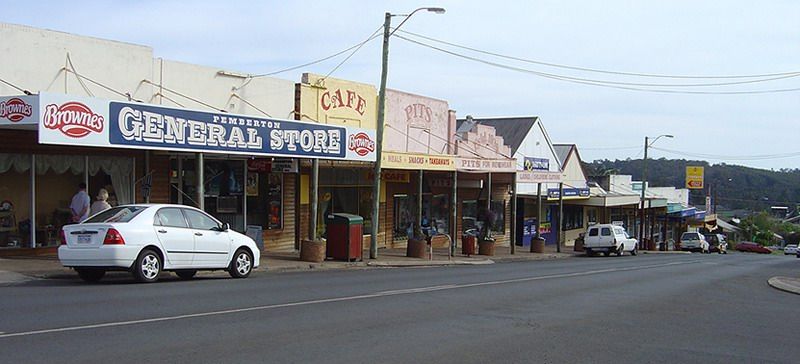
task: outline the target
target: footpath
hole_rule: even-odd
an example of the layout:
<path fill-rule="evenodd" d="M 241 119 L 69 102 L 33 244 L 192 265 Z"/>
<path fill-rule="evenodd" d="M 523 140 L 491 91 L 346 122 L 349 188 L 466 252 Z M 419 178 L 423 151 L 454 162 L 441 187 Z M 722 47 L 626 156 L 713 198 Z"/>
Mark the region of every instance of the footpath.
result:
<path fill-rule="evenodd" d="M 377 259 L 368 259 L 368 251 L 364 251 L 364 260 L 350 262 L 329 260 L 319 263 L 306 262 L 299 260 L 299 253 L 294 252 L 262 254 L 260 267 L 252 272 L 253 276 L 269 273 L 353 269 L 373 269 L 403 267 L 430 267 L 472 265 L 484 265 L 504 262 L 550 260 L 571 258 L 583 254 L 582 252 L 573 252 L 571 247 L 563 249 L 559 254 L 552 246 L 543 253 L 531 253 L 517 246 L 516 254 L 511 254 L 509 247 L 497 247 L 494 256 L 473 255 L 467 256 L 458 253 L 450 258 L 446 249 L 434 249 L 433 259 L 410 258 L 405 256 L 405 249 L 379 249 Z M 0 285 L 15 284 L 38 279 L 79 279 L 73 270 L 62 267 L 55 254 L 41 256 L 28 256 L 0 258 Z M 227 272 L 221 271 L 198 272 L 198 277 L 228 276 Z"/>
<path fill-rule="evenodd" d="M 768 284 L 774 288 L 791 293 L 800 294 L 800 278 L 777 276 L 778 277 L 773 277 L 768 280 Z"/>

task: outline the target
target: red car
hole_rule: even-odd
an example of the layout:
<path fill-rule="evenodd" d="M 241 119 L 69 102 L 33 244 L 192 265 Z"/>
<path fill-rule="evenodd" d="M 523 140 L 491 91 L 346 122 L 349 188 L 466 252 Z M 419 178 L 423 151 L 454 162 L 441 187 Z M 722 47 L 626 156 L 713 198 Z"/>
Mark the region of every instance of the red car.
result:
<path fill-rule="evenodd" d="M 751 242 L 741 242 L 737 244 L 735 250 L 742 252 L 751 252 L 765 254 L 771 254 L 772 252 L 771 250 L 765 247 L 755 243 Z"/>

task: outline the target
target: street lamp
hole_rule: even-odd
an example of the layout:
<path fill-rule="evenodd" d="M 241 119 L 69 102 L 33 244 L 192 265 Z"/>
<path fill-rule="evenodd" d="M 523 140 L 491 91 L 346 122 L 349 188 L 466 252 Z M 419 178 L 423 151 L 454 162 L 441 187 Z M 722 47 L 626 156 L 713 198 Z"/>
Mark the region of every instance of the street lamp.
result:
<path fill-rule="evenodd" d="M 445 9 L 438 7 L 422 7 L 416 9 L 409 14 L 392 14 L 386 11 L 385 16 L 383 41 L 382 60 L 381 81 L 379 90 L 377 123 L 376 128 L 376 160 L 374 168 L 374 177 L 372 198 L 373 202 L 370 247 L 370 259 L 377 259 L 377 241 L 379 216 L 381 171 L 382 147 L 383 134 L 385 114 L 385 97 L 388 67 L 388 49 L 390 36 L 416 13 L 423 10 L 440 14 L 445 13 Z M 393 30 L 391 30 L 391 16 L 401 16 L 406 18 Z"/>
<path fill-rule="evenodd" d="M 660 135 L 651 142 L 649 142 L 649 137 L 645 136 L 644 149 L 643 169 L 642 180 L 642 188 L 640 202 L 640 209 L 639 239 L 640 249 L 646 249 L 646 246 L 643 246 L 644 237 L 645 211 L 645 197 L 647 181 L 646 175 L 647 171 L 648 148 L 653 145 L 656 141 L 662 137 L 671 138 L 675 137 L 672 135 Z"/>

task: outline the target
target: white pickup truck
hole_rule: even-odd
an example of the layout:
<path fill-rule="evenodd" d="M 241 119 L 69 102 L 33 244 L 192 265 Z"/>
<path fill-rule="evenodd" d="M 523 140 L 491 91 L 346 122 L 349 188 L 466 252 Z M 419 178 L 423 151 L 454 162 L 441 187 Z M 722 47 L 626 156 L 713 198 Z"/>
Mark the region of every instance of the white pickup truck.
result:
<path fill-rule="evenodd" d="M 611 224 L 600 224 L 589 227 L 584 239 L 584 249 L 588 256 L 592 256 L 601 251 L 605 256 L 609 256 L 612 252 L 620 256 L 627 251 L 632 255 L 636 255 L 638 242 L 636 239 L 629 237 L 624 228 L 620 226 Z"/>

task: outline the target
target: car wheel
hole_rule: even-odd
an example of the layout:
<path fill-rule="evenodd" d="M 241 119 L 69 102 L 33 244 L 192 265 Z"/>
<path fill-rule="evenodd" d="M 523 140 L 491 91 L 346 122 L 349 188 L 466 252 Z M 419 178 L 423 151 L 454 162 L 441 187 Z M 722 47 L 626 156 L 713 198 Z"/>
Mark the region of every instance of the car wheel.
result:
<path fill-rule="evenodd" d="M 81 279 L 87 282 L 97 282 L 105 275 L 106 271 L 103 269 L 87 269 L 76 269 L 78 274 Z"/>
<path fill-rule="evenodd" d="M 157 281 L 162 267 L 161 258 L 157 253 L 150 249 L 146 249 L 141 252 L 134 265 L 132 274 L 136 280 L 143 283 L 151 283 Z"/>
<path fill-rule="evenodd" d="M 196 275 L 197 271 L 198 270 L 177 270 L 179 271 L 175 271 L 175 274 L 182 279 L 187 280 L 192 278 Z"/>
<path fill-rule="evenodd" d="M 238 249 L 234 255 L 229 268 L 229 274 L 234 278 L 245 278 L 249 276 L 252 270 L 253 266 L 253 259 L 251 254 L 247 250 L 243 249 Z"/>
<path fill-rule="evenodd" d="M 624 245 L 620 245 L 616 252 L 617 256 L 622 256 L 624 253 Z"/>
<path fill-rule="evenodd" d="M 610 251 L 607 250 L 603 252 L 604 256 L 606 257 L 610 256 Z"/>
<path fill-rule="evenodd" d="M 590 249 L 586 249 L 585 251 L 587 256 L 589 257 L 593 257 L 594 256 L 594 252 Z M 800 259 L 800 256 L 798 256 L 799 257 Z"/>
<path fill-rule="evenodd" d="M 633 256 L 636 256 L 638 254 L 637 249 L 634 245 L 634 249 L 631 251 L 631 255 Z"/>

